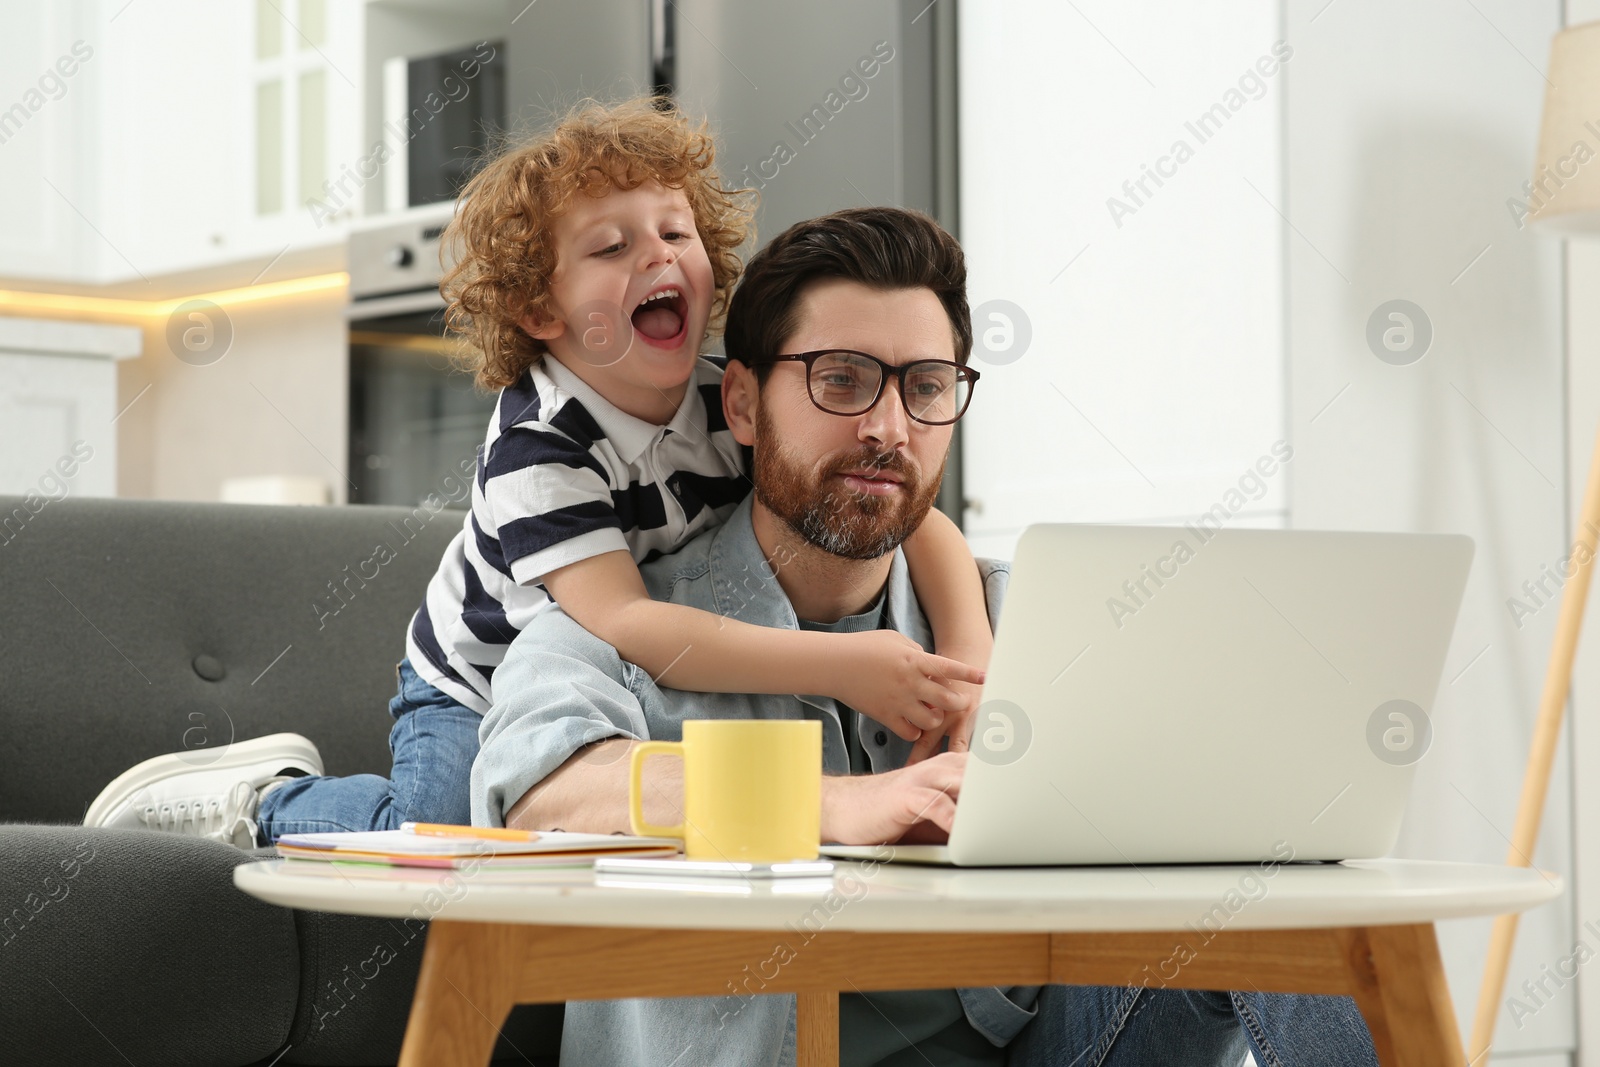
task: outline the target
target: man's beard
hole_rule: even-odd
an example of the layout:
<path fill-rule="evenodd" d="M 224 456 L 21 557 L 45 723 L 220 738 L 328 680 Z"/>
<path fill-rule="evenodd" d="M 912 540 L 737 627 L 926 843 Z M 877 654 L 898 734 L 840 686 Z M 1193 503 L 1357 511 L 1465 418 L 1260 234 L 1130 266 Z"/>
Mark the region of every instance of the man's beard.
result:
<path fill-rule="evenodd" d="M 830 463 L 815 477 L 780 447 L 781 437 L 769 423 L 765 406 L 757 412 L 757 443 L 754 449 L 754 493 L 761 503 L 810 544 L 833 555 L 850 560 L 874 560 L 894 551 L 920 526 L 937 495 L 946 462 L 924 483 L 907 459 L 898 452 L 881 453 L 867 446 Z M 848 471 L 875 469 L 902 477 L 900 490 L 882 497 L 853 491 L 832 476 Z"/>

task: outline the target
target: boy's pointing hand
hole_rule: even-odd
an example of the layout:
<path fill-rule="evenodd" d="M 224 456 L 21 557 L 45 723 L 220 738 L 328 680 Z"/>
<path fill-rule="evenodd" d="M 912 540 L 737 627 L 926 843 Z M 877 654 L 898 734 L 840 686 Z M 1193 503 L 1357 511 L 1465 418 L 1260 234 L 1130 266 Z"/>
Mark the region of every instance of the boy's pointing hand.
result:
<path fill-rule="evenodd" d="M 933 744 L 943 735 L 951 717 L 969 718 L 975 704 L 975 696 L 959 692 L 952 683 L 982 684 L 985 670 L 925 651 L 908 637 L 888 629 L 847 635 L 845 662 L 840 664 L 838 692 L 830 694 L 908 741 L 919 741 L 929 731 L 937 732 Z"/>

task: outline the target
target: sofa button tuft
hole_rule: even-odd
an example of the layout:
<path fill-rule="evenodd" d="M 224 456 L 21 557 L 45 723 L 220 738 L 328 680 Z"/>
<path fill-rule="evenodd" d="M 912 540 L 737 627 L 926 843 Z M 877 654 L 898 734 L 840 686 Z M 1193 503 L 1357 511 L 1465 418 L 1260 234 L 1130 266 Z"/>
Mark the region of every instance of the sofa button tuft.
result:
<path fill-rule="evenodd" d="M 222 662 L 213 656 L 203 654 L 194 658 L 192 665 L 197 675 L 203 679 L 213 682 L 220 682 L 226 675 L 226 670 Z"/>

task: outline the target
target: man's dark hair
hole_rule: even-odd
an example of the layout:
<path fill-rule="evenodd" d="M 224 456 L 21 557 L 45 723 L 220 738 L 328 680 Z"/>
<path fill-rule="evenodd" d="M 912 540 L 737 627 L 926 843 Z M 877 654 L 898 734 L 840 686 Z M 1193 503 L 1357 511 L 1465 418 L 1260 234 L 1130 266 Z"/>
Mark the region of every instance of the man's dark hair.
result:
<path fill-rule="evenodd" d="M 730 304 L 724 335 L 726 355 L 748 365 L 777 354 L 797 327 L 797 308 L 805 287 L 814 280 L 845 279 L 878 289 L 928 288 L 938 297 L 950 320 L 957 362 L 966 363 L 972 347 L 972 328 L 966 290 L 966 266 L 960 244 L 932 218 L 918 211 L 887 207 L 852 208 L 798 223 L 778 235 L 749 261 Z M 763 383 L 771 365 L 757 365 L 756 374 Z"/>

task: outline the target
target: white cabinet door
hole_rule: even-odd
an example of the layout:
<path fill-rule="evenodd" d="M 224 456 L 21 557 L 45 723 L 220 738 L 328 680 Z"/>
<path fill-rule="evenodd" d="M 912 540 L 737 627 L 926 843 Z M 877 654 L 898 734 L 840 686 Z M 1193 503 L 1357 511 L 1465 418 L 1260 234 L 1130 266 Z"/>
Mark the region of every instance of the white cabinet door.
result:
<path fill-rule="evenodd" d="M 84 278 L 90 271 L 94 235 L 77 212 L 94 204 L 84 147 L 92 141 L 96 105 L 92 69 L 95 53 L 85 34 L 78 4 L 7 4 L 0 32 L 0 203 L 0 275 L 48 279 Z"/>
<path fill-rule="evenodd" d="M 37 494 L 49 500 L 69 495 L 115 496 L 116 451 L 113 419 L 116 393 L 115 363 L 108 359 L 0 352 L 0 494 Z"/>
<path fill-rule="evenodd" d="M 0 494 L 16 494 L 49 501 L 69 495 L 114 496 L 116 491 L 116 361 L 137 356 L 142 350 L 142 332 L 135 327 L 105 326 L 0 317 Z"/>
<path fill-rule="evenodd" d="M 243 73 L 249 3 L 165 2 L 156 4 L 132 3 L 109 25 L 95 56 L 101 122 L 95 147 L 100 161 L 93 174 L 99 184 L 103 218 L 95 222 L 104 234 L 98 272 L 101 281 L 132 281 L 220 262 L 231 256 L 227 241 L 234 191 L 248 162 L 240 152 L 248 137 L 242 126 L 247 116 L 235 106 Z"/>

